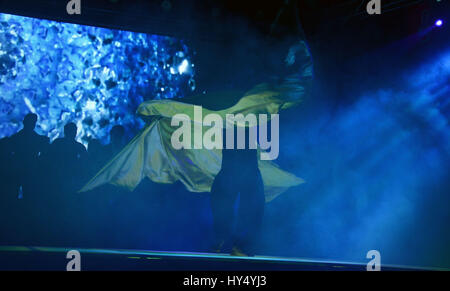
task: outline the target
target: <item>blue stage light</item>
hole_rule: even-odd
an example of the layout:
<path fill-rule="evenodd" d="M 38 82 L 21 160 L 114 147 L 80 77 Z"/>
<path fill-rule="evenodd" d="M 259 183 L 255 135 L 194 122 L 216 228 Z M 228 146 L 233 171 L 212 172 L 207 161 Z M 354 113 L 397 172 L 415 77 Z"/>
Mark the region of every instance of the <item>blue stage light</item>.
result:
<path fill-rule="evenodd" d="M 437 21 L 436 19 L 435 26 L 439 27 L 442 26 L 443 22 L 441 19 L 438 19 Z"/>

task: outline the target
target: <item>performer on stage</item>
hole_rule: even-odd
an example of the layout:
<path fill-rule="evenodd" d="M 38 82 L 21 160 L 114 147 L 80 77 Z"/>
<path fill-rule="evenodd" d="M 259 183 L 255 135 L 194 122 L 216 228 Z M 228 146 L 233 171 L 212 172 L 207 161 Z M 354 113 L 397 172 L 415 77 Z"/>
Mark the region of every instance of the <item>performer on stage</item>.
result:
<path fill-rule="evenodd" d="M 260 171 L 258 167 L 258 151 L 249 147 L 250 142 L 249 137 L 249 128 L 246 128 L 246 145 L 245 149 L 237 149 L 237 128 L 234 129 L 234 149 L 227 149 L 223 145 L 221 169 L 215 178 L 211 188 L 211 205 L 214 222 L 214 228 L 216 239 L 214 247 L 214 252 L 223 252 L 227 245 L 231 245 L 231 255 L 244 256 L 253 253 L 254 247 L 254 243 L 258 240 L 264 211 L 264 186 Z M 225 129 L 223 135 L 223 144 L 227 145 Z M 236 216 L 235 211 L 236 201 L 239 201 Z M 233 225 L 236 225 L 234 232 Z"/>
<path fill-rule="evenodd" d="M 231 237 L 234 255 L 244 255 L 248 246 L 256 239 L 264 208 L 264 201 L 269 202 L 290 187 L 303 183 L 302 179 L 282 170 L 272 161 L 259 159 L 260 150 L 238 150 L 230 151 L 218 149 L 192 148 L 175 149 L 171 143 L 172 135 L 177 128 L 171 125 L 172 117 L 177 114 L 183 114 L 195 121 L 194 105 L 170 100 L 150 100 L 142 103 L 136 112 L 148 123 L 137 136 L 84 186 L 81 191 L 87 191 L 107 183 L 133 190 L 145 176 L 156 183 L 173 183 L 180 180 L 190 192 L 211 192 L 211 202 L 217 239 L 217 251 L 221 251 L 221 246 Z M 312 81 L 312 62 L 304 41 L 296 45 L 296 52 L 300 55 L 302 63 L 298 73 L 269 83 L 259 84 L 243 95 L 235 105 L 226 109 L 215 111 L 203 108 L 202 116 L 212 113 L 220 115 L 225 119 L 226 114 L 264 114 L 270 116 L 288 108 L 298 105 L 307 93 Z M 233 208 L 239 193 L 241 205 L 238 217 L 238 229 L 234 236 L 231 232 Z M 232 98 L 232 92 L 223 92 L 211 95 L 217 98 Z M 234 168 L 239 163 L 239 169 Z M 203 131 L 208 129 L 204 126 Z"/>

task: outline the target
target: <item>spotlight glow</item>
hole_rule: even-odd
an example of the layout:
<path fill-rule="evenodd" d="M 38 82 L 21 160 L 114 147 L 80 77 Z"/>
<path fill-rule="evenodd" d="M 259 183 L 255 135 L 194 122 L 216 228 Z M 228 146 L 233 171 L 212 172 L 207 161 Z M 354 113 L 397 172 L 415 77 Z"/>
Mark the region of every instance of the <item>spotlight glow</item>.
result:
<path fill-rule="evenodd" d="M 443 22 L 441 19 L 438 19 L 435 23 L 435 25 L 439 27 L 442 26 Z"/>
<path fill-rule="evenodd" d="M 179 66 L 178 68 L 179 74 L 182 74 L 186 72 L 188 68 L 189 62 L 185 59 Z"/>

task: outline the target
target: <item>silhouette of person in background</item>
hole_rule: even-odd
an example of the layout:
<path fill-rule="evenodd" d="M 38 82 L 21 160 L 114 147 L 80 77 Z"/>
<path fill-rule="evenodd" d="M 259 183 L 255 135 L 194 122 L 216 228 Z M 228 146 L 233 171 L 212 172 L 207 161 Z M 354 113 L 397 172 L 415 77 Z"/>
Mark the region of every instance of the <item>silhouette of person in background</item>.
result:
<path fill-rule="evenodd" d="M 119 125 L 113 126 L 110 132 L 110 142 L 104 149 L 107 159 L 107 161 L 111 159 L 118 153 L 122 150 L 125 144 L 124 138 L 125 134 L 125 130 L 123 126 Z"/>
<path fill-rule="evenodd" d="M 56 178 L 55 183 L 57 184 L 57 188 L 64 193 L 75 193 L 83 182 L 83 173 L 85 169 L 85 164 L 87 161 L 87 152 L 85 147 L 75 139 L 77 134 L 77 126 L 73 123 L 69 123 L 64 126 L 64 137 L 56 139 L 50 146 L 50 152 L 54 177 Z"/>
<path fill-rule="evenodd" d="M 36 237 L 36 230 L 34 222 L 36 221 L 35 210 L 36 204 L 41 198 L 40 191 L 42 184 L 42 177 L 44 174 L 41 170 L 42 162 L 42 158 L 48 150 L 49 139 L 36 133 L 35 129 L 38 118 L 36 114 L 30 113 L 25 116 L 23 120 L 23 129 L 3 141 L 3 155 L 6 160 L 2 160 L 5 175 L 4 178 L 8 180 L 5 186 L 2 186 L 2 191 L 5 199 L 8 203 L 4 213 L 8 218 L 7 225 L 9 229 L 7 231 L 10 241 L 28 241 L 32 238 Z M 18 232 L 19 229 L 27 231 Z"/>
<path fill-rule="evenodd" d="M 125 134 L 125 130 L 123 126 L 117 125 L 110 130 L 110 143 L 103 147 L 99 140 L 93 139 L 89 142 L 88 149 L 89 163 L 89 167 L 88 171 L 91 173 L 90 177 L 96 173 L 111 159 L 122 150 L 125 145 L 125 140 L 124 138 Z"/>
<path fill-rule="evenodd" d="M 257 150 L 249 148 L 249 129 L 246 127 L 246 145 L 245 149 L 237 149 L 236 127 L 234 130 L 234 149 L 225 149 L 226 134 L 224 129 L 223 138 L 222 162 L 221 169 L 215 178 L 211 191 L 211 204 L 213 216 L 213 223 L 216 236 L 216 245 L 214 251 L 221 252 L 226 244 L 232 244 L 231 255 L 244 256 L 254 253 L 254 244 L 258 239 L 264 212 L 265 197 L 264 194 L 264 186 L 258 166 Z M 237 205 L 237 215 L 234 213 Z"/>
<path fill-rule="evenodd" d="M 86 174 L 85 169 L 87 161 L 87 152 L 85 147 L 80 143 L 76 141 L 77 131 L 77 126 L 73 123 L 69 123 L 64 126 L 64 137 L 56 139 L 50 146 L 49 163 L 52 175 L 50 194 L 52 196 L 49 200 L 49 204 L 53 205 L 51 224 L 52 232 L 59 234 L 51 240 L 56 244 L 66 245 L 75 243 L 79 236 L 81 229 L 81 198 L 75 194 L 84 180 Z"/>
<path fill-rule="evenodd" d="M 25 116 L 23 122 L 23 129 L 9 138 L 7 147 L 10 158 L 10 165 L 16 185 L 16 192 L 20 198 L 28 199 L 27 195 L 32 195 L 34 189 L 40 183 L 41 171 L 38 170 L 41 165 L 42 157 L 48 152 L 49 138 L 38 134 L 34 131 L 37 121 L 37 115 L 30 113 Z"/>

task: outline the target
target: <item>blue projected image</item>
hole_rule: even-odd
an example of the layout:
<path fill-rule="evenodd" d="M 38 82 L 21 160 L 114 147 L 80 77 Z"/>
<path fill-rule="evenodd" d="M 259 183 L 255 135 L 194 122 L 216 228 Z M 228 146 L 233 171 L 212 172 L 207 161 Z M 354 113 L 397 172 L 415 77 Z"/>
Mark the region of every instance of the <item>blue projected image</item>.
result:
<path fill-rule="evenodd" d="M 142 127 L 143 123 L 135 114 L 136 107 L 144 100 L 183 97 L 186 93 L 195 89 L 194 66 L 191 59 L 193 52 L 180 40 L 169 37 L 79 25 L 4 14 L 0 14 L 0 138 L 12 135 L 21 129 L 23 117 L 31 111 L 39 116 L 36 132 L 49 136 L 52 141 L 62 134 L 64 125 L 71 121 L 78 125 L 77 140 L 86 145 L 90 139 L 99 139 L 104 143 L 108 142 L 109 130 L 115 125 L 119 124 L 125 127 L 128 132 L 133 133 Z"/>

